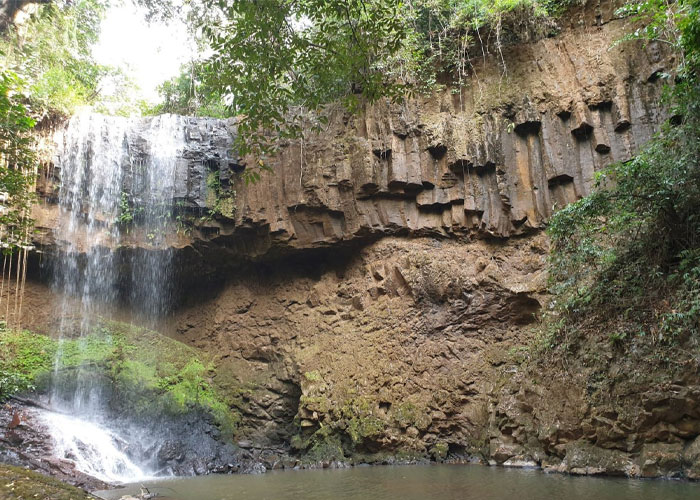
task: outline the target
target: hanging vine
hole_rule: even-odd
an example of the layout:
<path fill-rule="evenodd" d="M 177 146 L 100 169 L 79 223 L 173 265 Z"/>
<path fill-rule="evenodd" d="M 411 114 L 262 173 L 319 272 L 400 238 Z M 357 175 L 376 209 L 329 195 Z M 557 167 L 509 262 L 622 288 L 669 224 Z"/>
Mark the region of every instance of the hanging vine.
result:
<path fill-rule="evenodd" d="M 22 82 L 12 71 L 6 70 L 0 72 L 0 249 L 3 254 L 3 264 L 2 283 L 0 287 L 0 306 L 5 300 L 5 310 L 4 319 L 7 324 L 17 328 L 21 327 L 21 312 L 26 281 L 28 253 L 32 248 L 32 238 L 34 222 L 31 216 L 31 210 L 35 199 L 34 190 L 38 163 L 31 131 L 35 124 L 31 117 L 21 90 Z"/>

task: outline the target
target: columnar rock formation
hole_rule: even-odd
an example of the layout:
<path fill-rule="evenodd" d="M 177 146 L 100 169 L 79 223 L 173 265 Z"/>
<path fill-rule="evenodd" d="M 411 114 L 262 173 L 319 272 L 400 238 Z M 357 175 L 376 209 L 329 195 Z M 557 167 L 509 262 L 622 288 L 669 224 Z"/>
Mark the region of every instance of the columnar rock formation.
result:
<path fill-rule="evenodd" d="M 503 49 L 503 61 L 494 56 L 475 61 L 465 87 L 446 86 L 428 96 L 411 99 L 403 104 L 378 103 L 353 116 L 339 110 L 329 111 L 330 122 L 321 134 L 307 133 L 304 138 L 285 145 L 277 156 L 265 160 L 275 170 L 253 185 L 245 185 L 240 175 L 244 168 L 256 168 L 252 159 L 239 160 L 231 150 L 231 135 L 236 133 L 234 123 L 212 120 L 190 119 L 185 124 L 187 145 L 178 164 L 175 200 L 192 209 L 212 208 L 217 199 L 206 179 L 214 180 L 223 192 L 233 195 L 232 210 L 201 226 L 188 243 L 241 257 L 262 256 L 271 249 L 306 249 L 394 234 L 412 235 L 506 237 L 541 229 L 554 210 L 590 192 L 595 172 L 614 161 L 627 161 L 652 135 L 665 116 L 660 104 L 663 82 L 661 75 L 672 68 L 673 60 L 660 44 L 614 44 L 625 34 L 625 22 L 612 19 L 612 6 L 604 2 L 605 7 L 584 10 L 561 35 Z M 126 146 L 130 150 L 123 168 L 131 171 L 145 153 L 140 149 L 147 120 L 132 127 Z M 51 174 L 40 187 L 40 193 L 50 200 L 60 175 Z"/>
<path fill-rule="evenodd" d="M 609 472 L 653 476 L 676 474 L 700 477 L 698 380 L 675 381 L 674 396 L 661 397 L 659 387 L 633 387 L 640 397 L 610 401 L 596 391 L 589 378 L 620 367 L 591 365 L 564 380 L 559 370 L 540 380 L 525 377 L 512 361 L 530 343 L 536 313 L 546 302 L 544 273 L 549 244 L 542 230 L 553 211 L 591 192 L 596 172 L 613 162 L 629 160 L 660 126 L 666 115 L 660 103 L 664 74 L 673 67 L 673 59 L 660 44 L 615 44 L 630 26 L 613 16 L 613 3 L 600 0 L 571 15 L 560 35 L 503 48 L 504 52 L 473 61 L 466 87 L 449 86 L 402 104 L 378 103 L 355 115 L 331 109 L 326 130 L 283 145 L 279 155 L 265 160 L 275 171 L 251 186 L 242 182 L 241 171 L 255 167 L 252 159 L 239 159 L 229 150 L 234 123 L 189 119 L 186 133 L 187 147 L 178 165 L 175 201 L 191 212 L 214 208 L 221 195 L 231 204 L 190 231 L 170 237 L 182 276 L 183 302 L 160 326 L 175 337 L 218 354 L 217 377 L 226 377 L 241 395 L 239 443 L 275 463 L 275 452 L 293 450 L 339 459 L 389 456 L 451 458 L 478 456 L 500 463 L 535 463 L 577 473 Z M 41 224 L 51 228 L 53 175 L 40 188 L 47 202 L 38 213 Z M 134 238 L 120 251 L 154 251 Z M 54 244 L 47 231 L 38 240 L 50 252 Z"/>

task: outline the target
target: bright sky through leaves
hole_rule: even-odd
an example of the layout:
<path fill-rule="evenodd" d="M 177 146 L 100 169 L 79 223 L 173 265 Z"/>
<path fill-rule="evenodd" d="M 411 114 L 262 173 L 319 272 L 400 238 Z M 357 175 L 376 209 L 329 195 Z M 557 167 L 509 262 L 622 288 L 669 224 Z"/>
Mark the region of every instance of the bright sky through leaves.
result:
<path fill-rule="evenodd" d="M 141 89 L 142 97 L 154 104 L 158 99 L 157 86 L 166 80 L 178 74 L 181 65 L 190 60 L 195 49 L 188 37 L 185 25 L 175 20 L 167 25 L 157 22 L 147 23 L 144 19 L 144 12 L 127 0 L 122 4 L 114 5 L 109 9 L 103 22 L 100 39 L 93 53 L 98 62 L 102 64 L 122 67 Z"/>

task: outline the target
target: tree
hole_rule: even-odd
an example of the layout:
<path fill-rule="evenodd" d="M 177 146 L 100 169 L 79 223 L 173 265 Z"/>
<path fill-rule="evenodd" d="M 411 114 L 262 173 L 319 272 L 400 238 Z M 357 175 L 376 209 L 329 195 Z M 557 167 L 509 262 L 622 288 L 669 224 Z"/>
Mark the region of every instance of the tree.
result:
<path fill-rule="evenodd" d="M 13 280 L 15 284 L 14 318 L 18 319 L 20 315 L 25 278 L 28 252 L 32 247 L 32 231 L 35 223 L 31 217 L 31 207 L 34 201 L 33 187 L 37 166 L 37 159 L 33 149 L 34 142 L 31 131 L 35 123 L 23 101 L 25 100 L 21 90 L 21 80 L 12 71 L 4 70 L 0 72 L 0 248 L 3 254 L 2 283 L 0 290 L 0 303 L 3 299 L 3 291 L 7 289 L 5 320 L 10 321 L 10 308 L 9 291 Z M 13 269 L 15 274 L 14 280 L 12 274 Z"/>
<path fill-rule="evenodd" d="M 14 23 L 17 14 L 27 6 L 31 4 L 48 4 L 53 0 L 4 0 L 0 6 L 0 34 L 5 33 Z"/>
<path fill-rule="evenodd" d="M 161 98 L 160 103 L 148 110 L 148 114 L 173 113 L 183 115 L 212 117 L 217 118 L 231 117 L 231 111 L 227 108 L 221 95 L 209 85 L 206 76 L 206 67 L 202 61 L 193 61 L 182 66 L 180 74 L 161 84 L 157 89 Z"/>
<path fill-rule="evenodd" d="M 38 120 L 56 114 L 69 114 L 77 107 L 95 102 L 100 95 L 100 84 L 104 77 L 113 73 L 112 69 L 97 64 L 92 55 L 92 46 L 98 41 L 100 25 L 106 9 L 106 0 L 57 0 L 51 3 L 40 5 L 20 27 L 11 26 L 0 40 L 3 66 L 12 70 L 25 81 L 27 93 L 33 104 L 31 109 Z"/>
<path fill-rule="evenodd" d="M 401 3 L 391 0 L 346 0 L 338 2 L 319 0 L 276 0 L 246 1 L 204 0 L 207 16 L 198 19 L 202 32 L 210 44 L 213 54 L 208 61 L 208 82 L 224 99 L 229 99 L 232 114 L 240 116 L 239 133 L 244 140 L 239 145 L 242 154 L 250 152 L 265 153 L 270 150 L 269 131 L 281 137 L 296 137 L 301 129 L 302 110 L 317 111 L 329 102 L 338 101 L 350 109 L 356 109 L 362 99 L 372 101 L 385 96 L 397 98 L 402 94 L 403 83 L 389 78 L 377 63 L 387 59 L 401 50 L 407 27 L 401 14 Z"/>
<path fill-rule="evenodd" d="M 700 332 L 700 74 L 700 0 L 681 0 L 673 5 L 659 0 L 650 0 L 625 6 L 625 12 L 636 15 L 641 27 L 625 39 L 661 40 L 674 46 L 679 56 L 674 78 L 668 75 L 667 100 L 672 118 L 635 158 L 625 163 L 617 164 L 598 174 L 598 181 L 593 194 L 558 211 L 550 222 L 548 230 L 553 242 L 550 277 L 555 298 L 553 310 L 563 328 L 593 319 L 603 324 L 624 318 L 625 331 L 614 332 L 609 339 L 617 345 L 647 333 L 655 345 L 683 346 L 688 340 L 696 350 Z M 685 356 L 689 351 L 682 349 L 678 355 Z"/>
<path fill-rule="evenodd" d="M 339 103 L 350 111 L 383 98 L 398 101 L 415 92 L 434 89 L 438 73 L 455 74 L 459 83 L 465 83 L 475 46 L 490 38 L 500 43 L 507 26 L 523 24 L 522 19 L 530 20 L 528 26 L 550 27 L 546 16 L 575 0 L 410 0 L 403 2 L 392 0 L 188 0 L 138 0 L 149 9 L 151 18 L 166 19 L 178 16 L 185 20 L 210 55 L 194 72 L 192 67 L 161 87 L 161 93 L 165 101 L 158 109 L 202 113 L 201 97 L 205 95 L 209 108 L 215 102 L 228 108 L 227 114 L 239 118 L 238 148 L 241 153 L 254 153 L 258 156 L 271 152 L 279 138 L 298 138 L 303 130 L 318 128 L 324 124 L 323 109 L 331 103 Z M 478 57 L 485 55 L 489 49 L 488 41 L 479 46 Z"/>

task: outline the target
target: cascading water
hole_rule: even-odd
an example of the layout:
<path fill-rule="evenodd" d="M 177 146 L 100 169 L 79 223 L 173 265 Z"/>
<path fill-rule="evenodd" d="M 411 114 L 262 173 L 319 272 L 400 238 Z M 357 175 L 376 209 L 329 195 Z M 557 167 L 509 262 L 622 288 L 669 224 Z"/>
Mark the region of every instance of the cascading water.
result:
<path fill-rule="evenodd" d="M 119 230 L 116 224 L 118 214 L 123 173 L 121 166 L 125 159 L 123 144 L 128 126 L 128 120 L 114 120 L 98 115 L 83 113 L 74 117 L 64 132 L 57 135 L 58 150 L 57 163 L 61 178 L 59 197 L 60 218 L 54 232 L 64 250 L 52 260 L 54 287 L 64 294 L 59 319 L 59 334 L 61 339 L 84 336 L 89 330 L 91 321 L 99 304 L 116 300 L 116 284 L 117 275 L 114 253 L 109 251 L 119 239 Z M 56 356 L 51 401 L 55 406 L 82 414 L 98 412 L 101 399 L 100 389 L 82 369 L 76 373 L 74 390 L 66 391 L 57 381 L 63 353 L 59 342 L 59 351 Z M 77 311 L 70 308 L 70 297 L 79 297 L 81 306 Z"/>
<path fill-rule="evenodd" d="M 140 304 L 146 319 L 157 317 L 165 312 L 171 297 L 171 280 L 167 278 L 171 275 L 172 249 L 165 245 L 165 228 L 171 216 L 177 153 L 182 149 L 184 134 L 180 117 L 173 115 L 161 115 L 152 120 L 147 130 L 151 154 L 150 161 L 145 167 L 141 166 L 141 173 L 132 174 L 134 181 L 133 190 L 140 193 L 140 204 L 143 208 L 143 217 L 147 240 L 150 246 L 162 249 L 157 252 L 140 252 L 131 260 L 131 302 Z"/>
<path fill-rule="evenodd" d="M 54 234 L 61 250 L 50 262 L 53 285 L 64 298 L 60 314 L 60 338 L 85 338 L 95 327 L 94 321 L 102 306 L 122 300 L 139 305 L 141 318 L 151 322 L 166 310 L 171 296 L 170 271 L 172 254 L 165 244 L 165 228 L 172 215 L 176 162 L 184 144 L 184 129 L 181 116 L 164 115 L 148 119 L 133 119 L 103 116 L 86 112 L 74 116 L 67 127 L 56 135 L 57 151 L 55 165 L 61 182 L 58 197 L 60 217 Z M 106 386 L 87 366 L 66 374 L 62 369 L 63 350 L 60 346 L 55 361 L 50 403 L 59 413 L 48 413 L 42 417 L 52 434 L 59 454 L 74 461 L 78 470 L 107 481 L 132 481 L 155 475 L 147 460 L 137 463 L 125 453 L 131 436 L 142 435 L 137 429 L 121 429 L 121 437 L 105 418 Z M 126 258 L 113 251 L 126 242 L 140 248 Z M 131 231 L 124 226 L 125 221 L 138 222 L 138 230 Z M 134 144 L 134 136 L 145 139 L 145 143 Z M 76 296 L 81 306 L 75 308 Z"/>
<path fill-rule="evenodd" d="M 52 432 L 52 436 L 55 442 L 55 453 L 59 456 L 72 459 L 76 464 L 77 469 L 96 478 L 109 482 L 126 482 L 154 477 L 155 475 L 134 462 L 125 451 L 128 445 L 124 438 L 100 425 L 89 421 L 78 419 L 72 416 L 48 412 L 43 412 L 40 417 L 42 421 Z"/>

